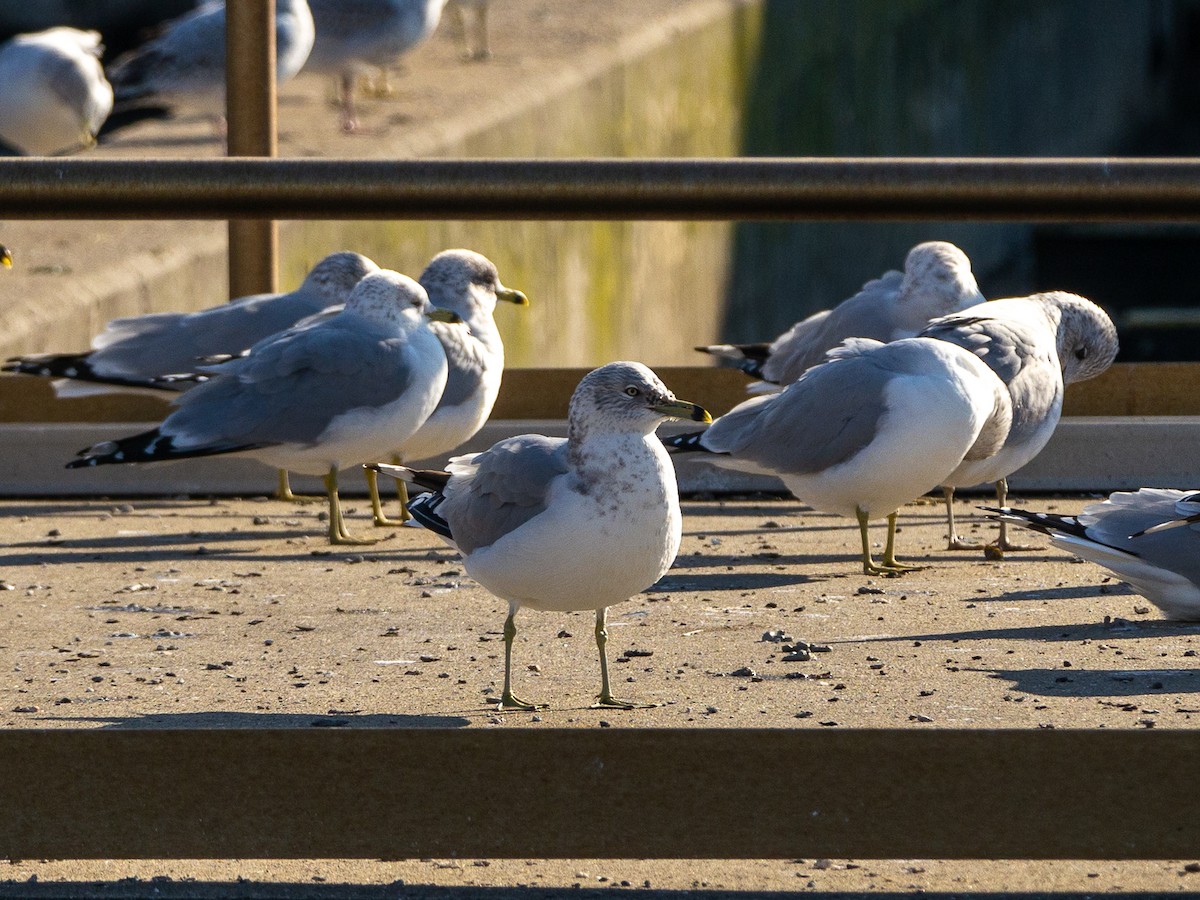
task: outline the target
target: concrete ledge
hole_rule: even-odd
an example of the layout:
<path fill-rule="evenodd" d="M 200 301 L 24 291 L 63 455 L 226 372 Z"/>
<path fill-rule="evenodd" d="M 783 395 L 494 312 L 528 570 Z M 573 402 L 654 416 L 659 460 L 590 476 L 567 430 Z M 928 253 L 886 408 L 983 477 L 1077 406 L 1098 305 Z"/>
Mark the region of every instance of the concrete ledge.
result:
<path fill-rule="evenodd" d="M 264 465 L 249 459 L 222 457 L 138 466 L 107 466 L 95 469 L 65 471 L 61 468 L 82 448 L 96 442 L 152 428 L 156 423 L 119 423 L 12 424 L 0 426 L 0 494 L 7 496 L 135 496 L 189 494 L 265 494 L 273 488 L 272 474 Z M 1196 477 L 1191 461 L 1200 442 L 1200 417 L 1075 417 L 1064 419 L 1050 443 L 1038 458 L 1010 479 L 1011 488 L 1021 491 L 1107 491 L 1148 486 L 1195 487 Z M 741 493 L 785 491 L 779 479 L 733 472 L 686 458 L 677 465 L 681 492 Z M 564 437 L 567 425 L 563 419 L 515 419 L 490 422 L 474 439 L 455 453 L 479 451 L 505 437 L 532 432 Z M 341 478 L 346 495 L 364 494 L 366 485 L 358 471 L 347 470 Z M 320 479 L 297 477 L 292 486 L 305 492 L 321 493 Z M 690 429 L 677 424 L 661 430 L 665 435 Z M 445 457 L 419 462 L 430 466 L 444 464 Z"/>

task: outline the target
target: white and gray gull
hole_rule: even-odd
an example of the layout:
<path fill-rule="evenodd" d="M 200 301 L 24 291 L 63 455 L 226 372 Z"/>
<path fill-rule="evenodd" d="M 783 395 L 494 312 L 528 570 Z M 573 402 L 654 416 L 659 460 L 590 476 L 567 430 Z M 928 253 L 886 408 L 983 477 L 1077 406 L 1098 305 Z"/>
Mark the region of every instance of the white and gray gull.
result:
<path fill-rule="evenodd" d="M 329 542 L 359 544 L 346 531 L 337 494 L 337 471 L 379 459 L 411 436 L 435 408 L 445 385 L 447 366 L 442 347 L 426 323 L 427 316 L 453 320 L 453 314 L 432 309 L 424 289 L 410 278 L 384 269 L 361 279 L 338 316 L 310 326 L 297 326 L 259 342 L 246 355 L 207 369 L 214 377 L 179 397 L 176 410 L 155 430 L 85 448 L 67 468 L 236 454 L 251 457 L 280 469 L 324 476 L 329 505 Z"/>
<path fill-rule="evenodd" d="M 727 344 L 696 347 L 700 351 L 738 362 L 738 367 L 751 376 L 773 384 L 786 385 L 795 381 L 808 369 L 825 361 L 825 354 L 847 338 L 860 337 L 886 342 L 916 336 L 932 319 L 984 302 L 966 254 L 951 242 L 933 241 L 915 245 L 907 255 L 903 272 L 892 270 L 864 285 L 860 292 L 829 310 L 822 310 L 800 321 L 769 344 Z"/>
<path fill-rule="evenodd" d="M 312 268 L 299 287 L 287 293 L 251 295 L 193 313 L 165 312 L 112 320 L 92 342 L 92 350 L 79 353 L 27 355 L 9 358 L 2 371 L 56 378 L 55 389 L 57 396 L 79 396 L 102 391 L 129 389 L 186 390 L 195 384 L 186 380 L 163 381 L 164 376 L 193 371 L 205 358 L 238 355 L 258 341 L 294 325 L 303 318 L 332 305 L 344 303 L 359 280 L 380 268 L 367 257 L 343 250 L 329 255 Z"/>
<path fill-rule="evenodd" d="M 567 439 L 528 434 L 500 441 L 484 452 L 455 458 L 444 473 L 381 465 L 376 468 L 432 491 L 409 503 L 415 518 L 462 552 L 466 572 L 491 592 L 508 601 L 509 613 L 504 624 L 505 670 L 502 708 L 533 709 L 537 706 L 516 696 L 512 690 L 511 665 L 516 613 L 523 605 L 542 610 L 595 610 L 595 637 L 602 667 L 599 705 L 631 709 L 635 705 L 612 696 L 606 656 L 607 608 L 651 586 L 671 567 L 681 542 L 682 522 L 674 470 L 653 430 L 667 418 L 710 421 L 702 407 L 677 399 L 648 367 L 635 362 L 614 362 L 590 372 L 579 384 L 570 401 Z"/>
<path fill-rule="evenodd" d="M 342 111 L 342 129 L 352 133 L 359 128 L 354 102 L 356 76 L 372 69 L 385 71 L 398 62 L 399 58 L 432 35 L 437 27 L 447 0 L 309 0 L 317 35 L 304 70 L 336 76 L 338 80 L 338 101 Z"/>
<path fill-rule="evenodd" d="M 1161 609 L 1169 619 L 1200 622 L 1200 493 L 1158 488 L 1141 488 L 1133 492 L 1115 492 L 1102 502 L 1090 504 L 1076 517 L 1014 509 L 983 507 L 1000 519 L 1049 535 L 1054 545 L 1110 570 Z"/>
<path fill-rule="evenodd" d="M 1008 488 L 1007 477 L 1033 459 L 1051 439 L 1061 415 L 1065 385 L 1095 377 L 1109 368 L 1119 350 L 1115 326 L 1101 307 L 1075 294 L 1055 291 L 1018 298 L 1001 299 L 935 320 L 921 335 L 953 343 L 977 355 L 1005 384 L 1011 397 L 1012 423 L 1003 446 L 996 452 L 989 447 L 974 448 L 942 483 L 948 518 L 948 550 L 978 548 L 956 534 L 953 506 L 954 489 L 994 481 L 999 506 L 1005 506 Z M 1023 549 L 1008 540 L 1006 521 L 1002 520 L 996 547 L 1000 550 Z"/>
<path fill-rule="evenodd" d="M 98 32 L 59 27 L 35 33 L 18 35 L 0 45 L 0 141 L 6 153 L 28 155 L 51 155 L 68 153 L 95 145 L 96 136 L 113 107 L 113 89 L 105 77 L 100 61 L 104 49 Z"/>
<path fill-rule="evenodd" d="M 812 368 L 780 392 L 749 399 L 721 417 L 707 430 L 670 438 L 666 442 L 675 453 L 703 451 L 702 461 L 743 471 L 776 475 L 802 501 L 817 509 L 856 518 L 859 526 L 864 574 L 896 574 L 911 568 L 896 561 L 894 542 L 897 508 L 939 485 L 972 448 L 997 450 L 1003 443 L 1011 418 L 1010 400 L 1002 382 L 975 355 L 955 345 L 926 338 L 910 338 L 888 343 L 853 337 L 829 353 L 828 361 Z M 888 518 L 888 537 L 881 564 L 873 561 L 868 534 L 869 519 Z"/>
<path fill-rule="evenodd" d="M 493 316 L 498 300 L 524 306 L 530 302 L 522 292 L 503 286 L 495 264 L 477 252 L 454 248 L 435 255 L 418 279 L 435 307 L 453 312 L 461 319 L 460 323 L 433 322 L 430 326 L 441 343 L 449 364 L 447 382 L 436 410 L 402 446 L 394 447 L 392 463 L 426 459 L 454 450 L 475 435 L 487 421 L 499 393 L 504 367 L 504 345 Z M 374 521 L 379 526 L 399 524 L 384 514 L 378 491 L 375 471 L 367 470 L 367 479 L 372 501 Z M 399 481 L 402 509 L 400 522 L 408 520 L 406 483 Z"/>

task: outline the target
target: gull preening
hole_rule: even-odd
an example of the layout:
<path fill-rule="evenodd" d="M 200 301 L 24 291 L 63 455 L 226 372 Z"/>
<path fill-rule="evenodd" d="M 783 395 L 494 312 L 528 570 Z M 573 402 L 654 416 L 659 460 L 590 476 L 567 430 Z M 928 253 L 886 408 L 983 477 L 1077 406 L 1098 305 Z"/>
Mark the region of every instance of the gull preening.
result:
<path fill-rule="evenodd" d="M 1032 460 L 1050 440 L 1061 416 L 1064 386 L 1097 376 L 1109 368 L 1119 351 L 1115 325 L 1101 307 L 1078 295 L 1057 291 L 1023 297 L 998 300 L 935 320 L 921 335 L 957 344 L 976 355 L 1005 383 L 1011 398 L 1012 423 L 1003 446 L 998 451 L 973 450 L 942 483 L 948 518 L 948 549 L 978 549 L 957 535 L 953 510 L 954 488 L 995 482 L 998 506 L 1006 506 L 1008 476 Z M 999 550 L 1023 548 L 1009 541 L 1006 521 L 1002 520 L 996 546 Z"/>
<path fill-rule="evenodd" d="M 807 369 L 824 362 L 826 353 L 850 337 L 871 338 L 885 343 L 915 336 L 933 319 L 984 302 L 966 254 L 951 242 L 933 241 L 915 245 L 907 255 L 903 272 L 893 270 L 865 284 L 860 292 L 831 309 L 820 311 L 799 322 L 769 344 L 710 345 L 695 348 L 700 351 L 735 361 L 744 372 L 771 384 L 786 385 L 796 381 Z"/>
<path fill-rule="evenodd" d="M 0 142 L 13 152 L 25 155 L 51 155 L 68 153 L 95 145 L 96 136 L 113 107 L 114 93 L 99 61 L 104 49 L 98 32 L 58 27 L 35 33 L 18 35 L 0 45 Z"/>
<path fill-rule="evenodd" d="M 897 508 L 941 484 L 971 450 L 981 454 L 998 451 L 1008 432 L 1012 412 L 1008 392 L 993 372 L 975 355 L 954 344 L 921 337 L 886 343 L 865 339 L 849 339 L 830 353 L 828 361 L 810 369 L 779 393 L 751 398 L 716 420 L 708 430 L 667 439 L 666 443 L 677 453 L 704 451 L 703 461 L 744 471 L 777 475 L 797 498 L 817 509 L 857 519 L 860 533 L 864 574 L 894 574 L 910 568 L 896 561 L 894 541 Z M 882 516 L 888 519 L 887 542 L 881 564 L 873 561 L 868 534 L 868 521 Z"/>
<path fill-rule="evenodd" d="M 1169 619 L 1200 622 L 1200 493 L 1158 488 L 1142 488 L 1132 492 L 1114 492 L 1104 501 L 1087 505 L 1078 516 L 1066 516 L 1018 509 L 983 507 L 1000 519 L 1046 534 L 1056 546 L 1110 570 L 1161 609 Z"/>
<path fill-rule="evenodd" d="M 613 362 L 585 375 L 570 400 L 567 439 L 525 435 L 503 440 L 484 452 L 454 458 L 445 473 L 382 465 L 375 468 L 433 491 L 410 502 L 415 519 L 435 531 L 462 553 L 465 569 L 476 581 L 510 605 L 504 627 L 505 667 L 502 708 L 537 709 L 512 691 L 511 664 L 516 612 L 525 605 L 540 610 L 595 610 L 595 635 L 601 666 L 599 705 L 630 709 L 636 705 L 612 696 L 606 654 L 608 608 L 653 585 L 671 567 L 679 548 L 683 528 L 674 469 L 654 430 L 666 418 L 710 421 L 702 407 L 677 399 L 652 371 L 637 362 Z"/>
<path fill-rule="evenodd" d="M 361 279 L 339 314 L 315 325 L 294 327 L 259 342 L 246 355 L 206 369 L 213 378 L 178 397 L 176 409 L 156 430 L 88 447 L 67 468 L 236 454 L 251 457 L 280 469 L 324 477 L 329 506 L 330 543 L 359 543 L 346 530 L 337 491 L 338 470 L 379 459 L 409 438 L 435 408 L 445 386 L 447 366 L 442 346 L 425 322 L 429 315 L 453 321 L 453 314 L 431 309 L 425 290 L 411 278 L 382 269 Z"/>

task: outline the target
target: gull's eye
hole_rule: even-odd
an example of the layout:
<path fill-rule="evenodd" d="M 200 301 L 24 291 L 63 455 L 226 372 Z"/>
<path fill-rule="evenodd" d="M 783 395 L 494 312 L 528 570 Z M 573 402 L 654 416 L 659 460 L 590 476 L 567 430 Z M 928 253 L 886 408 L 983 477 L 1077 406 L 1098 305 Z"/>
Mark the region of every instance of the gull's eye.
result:
<path fill-rule="evenodd" d="M 1086 346 L 1082 346 L 1076 349 L 1075 354 L 1076 358 L 1082 361 L 1087 358 L 1088 354 L 1088 350 Z"/>
<path fill-rule="evenodd" d="M 640 390 L 634 386 L 630 386 L 624 389 L 625 394 L 630 397 L 636 397 L 640 395 Z"/>

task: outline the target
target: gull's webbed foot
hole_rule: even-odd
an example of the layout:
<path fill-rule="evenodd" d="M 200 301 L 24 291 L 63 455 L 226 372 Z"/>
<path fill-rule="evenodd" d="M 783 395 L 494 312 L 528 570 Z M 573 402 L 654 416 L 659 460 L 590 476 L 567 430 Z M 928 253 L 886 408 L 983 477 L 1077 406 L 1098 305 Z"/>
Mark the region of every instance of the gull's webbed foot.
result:
<path fill-rule="evenodd" d="M 539 704 L 524 700 L 513 693 L 508 689 L 501 695 L 500 710 L 531 711 L 548 708 L 548 704 Z"/>

